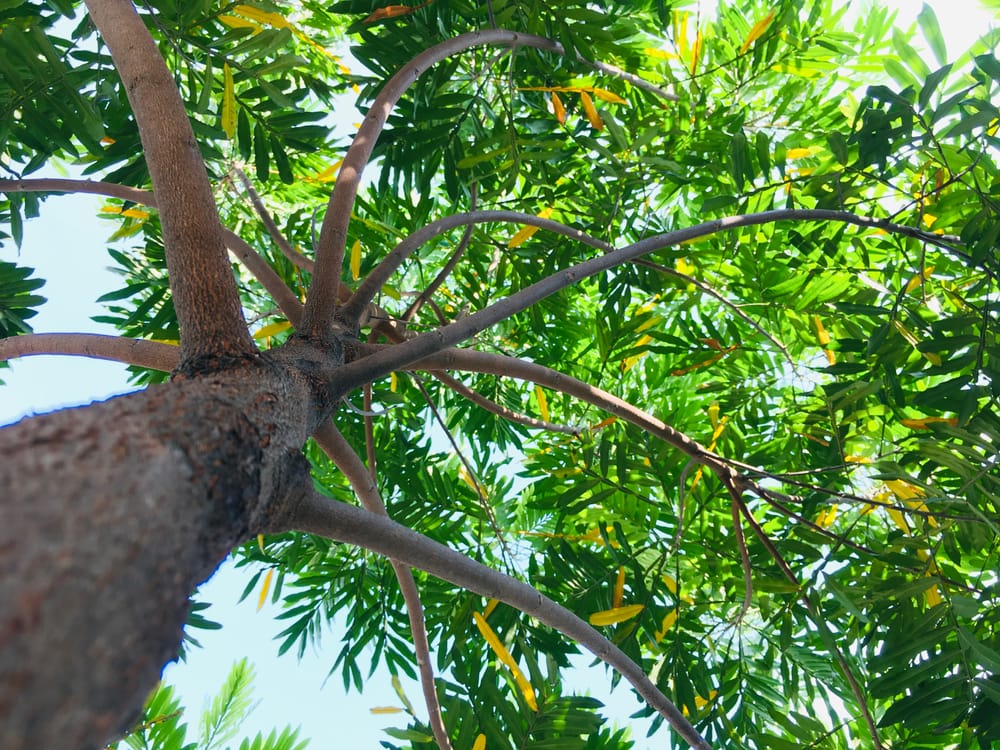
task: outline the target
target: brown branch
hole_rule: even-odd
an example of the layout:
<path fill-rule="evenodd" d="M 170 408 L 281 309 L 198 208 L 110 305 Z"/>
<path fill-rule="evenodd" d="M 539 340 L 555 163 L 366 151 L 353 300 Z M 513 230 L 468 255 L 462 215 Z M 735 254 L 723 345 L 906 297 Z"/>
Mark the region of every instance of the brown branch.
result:
<path fill-rule="evenodd" d="M 422 604 L 413 574 L 409 567 L 392 556 L 388 555 L 406 605 L 425 704 L 428 711 L 428 720 L 440 750 L 451 750 L 450 740 L 443 721 L 434 683 L 434 676 Z M 354 450 L 331 421 L 327 421 L 312 437 L 345 475 L 360 500 L 368 512 L 384 518 L 389 518 L 377 487 L 373 462 L 366 468 Z"/>
<path fill-rule="evenodd" d="M 534 418 L 514 411 L 495 402 L 470 388 L 459 380 L 443 372 L 432 371 L 431 375 L 457 394 L 487 410 L 510 421 L 530 428 L 571 435 L 578 436 L 584 431 L 580 428 L 575 426 L 558 424 Z"/>
<path fill-rule="evenodd" d="M 75 179 L 51 178 L 33 178 L 31 179 L 0 179 L 0 192 L 40 192 L 93 194 L 117 198 L 126 201 L 156 207 L 154 195 L 151 191 L 110 182 Z"/>
<path fill-rule="evenodd" d="M 345 156 L 331 195 L 316 249 L 316 266 L 306 304 L 304 331 L 306 335 L 324 338 L 334 318 L 347 238 L 347 231 L 363 172 L 369 161 L 375 144 L 395 104 L 424 71 L 436 63 L 472 47 L 485 45 L 530 46 L 562 53 L 562 47 L 556 42 L 540 37 L 499 30 L 465 33 L 436 45 L 419 54 L 392 76 L 375 99 Z"/>
<path fill-rule="evenodd" d="M 0 180 L 0 192 L 46 192 L 91 194 L 111 197 L 156 208 L 157 204 L 153 192 L 109 182 L 68 179 L 40 178 L 19 180 Z M 301 317 L 303 304 L 258 252 L 237 234 L 223 227 L 223 238 L 227 248 L 267 290 L 287 319 L 297 326 Z"/>
<path fill-rule="evenodd" d="M 407 309 L 400 318 L 404 323 L 410 321 L 425 303 L 430 300 L 435 293 L 454 270 L 460 260 L 464 255 L 472 239 L 475 226 L 470 224 L 466 228 L 458 244 L 446 263 L 428 286 L 424 289 Z M 478 191 L 477 183 L 473 182 L 471 187 L 470 210 L 477 210 Z"/>
<path fill-rule="evenodd" d="M 418 248 L 431 239 L 454 228 L 490 222 L 506 222 L 537 227 L 578 241 L 607 253 L 614 250 L 613 246 L 581 231 L 559 222 L 520 212 L 505 210 L 478 210 L 449 215 L 420 228 L 399 242 L 393 249 L 368 275 L 359 285 L 350 300 L 339 309 L 340 318 L 349 321 L 356 319 L 398 268 L 402 262 Z"/>
<path fill-rule="evenodd" d="M 111 361 L 167 372 L 176 368 L 180 359 L 180 348 L 174 345 L 143 339 L 135 339 L 91 333 L 36 333 L 0 338 L 0 361 L 21 357 L 40 355 L 56 355 L 79 356 Z"/>
<path fill-rule="evenodd" d="M 265 227 L 269 235 L 287 259 L 294 265 L 304 271 L 312 273 L 314 266 L 314 262 L 294 249 L 280 230 L 244 171 L 238 167 L 234 167 L 233 171 L 245 189 L 258 216 Z"/>
<path fill-rule="evenodd" d="M 483 596 L 500 600 L 551 627 L 584 647 L 627 679 L 650 706 L 666 719 L 682 738 L 699 750 L 710 750 L 710 746 L 678 709 L 656 686 L 636 663 L 616 646 L 581 619 L 529 585 L 498 572 L 384 517 L 321 496 L 310 486 L 304 486 L 290 508 L 286 520 L 272 531 L 294 529 L 357 545 L 423 570 L 439 578 Z"/>
<path fill-rule="evenodd" d="M 86 0 L 87 10 L 109 49 L 123 83 L 136 119 L 159 210 L 171 287 L 181 335 L 181 367 L 198 359 L 211 361 L 253 355 L 257 350 L 244 322 L 235 280 L 226 255 L 221 226 L 208 177 L 187 113 L 173 78 L 146 27 L 129 0 Z"/>
<path fill-rule="evenodd" d="M 405 342 L 344 366 L 337 371 L 334 388 L 347 392 L 374 378 L 406 367 L 416 361 L 473 337 L 480 332 L 579 281 L 662 248 L 728 230 L 783 221 L 835 221 L 912 237 L 952 250 L 949 238 L 886 221 L 833 210 L 817 209 L 781 209 L 759 213 L 724 217 L 682 229 L 654 236 L 579 263 L 550 275 L 501 300 L 458 321 L 418 336 Z"/>
<path fill-rule="evenodd" d="M 742 497 L 737 485 L 726 485 L 732 499 L 758 538 L 789 581 L 799 589 L 801 598 L 811 618 L 818 628 L 826 629 L 826 622 L 815 606 L 796 575 L 747 506 Z M 835 657 L 855 698 L 876 750 L 884 750 L 879 734 L 864 693 L 843 653 L 837 645 L 833 634 L 827 630 L 827 635 Z"/>

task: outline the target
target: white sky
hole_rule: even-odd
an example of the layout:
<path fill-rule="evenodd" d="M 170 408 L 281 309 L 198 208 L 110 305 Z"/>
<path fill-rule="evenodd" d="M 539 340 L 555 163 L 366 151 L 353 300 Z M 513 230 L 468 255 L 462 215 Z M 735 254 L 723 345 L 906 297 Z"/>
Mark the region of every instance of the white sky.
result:
<path fill-rule="evenodd" d="M 299 665 L 291 655 L 276 659 L 277 643 L 271 638 L 284 627 L 273 619 L 276 610 L 269 604 L 258 614 L 251 600 L 236 608 L 235 601 L 252 572 L 225 566 L 205 587 L 203 599 L 214 603 L 204 614 L 225 624 L 221 631 L 198 631 L 194 634 L 207 648 L 191 650 L 187 664 L 170 665 L 164 679 L 177 686 L 188 709 L 186 720 L 193 725 L 202 707 L 213 697 L 233 662 L 247 655 L 257 668 L 256 695 L 262 702 L 247 724 L 247 734 L 289 724 L 300 725 L 312 748 L 377 748 L 379 740 L 387 739 L 380 728 L 404 723 L 404 716 L 372 716 L 368 710 L 375 705 L 399 705 L 385 673 L 374 676 L 362 694 L 344 695 L 338 674 L 324 686 L 325 676 L 340 646 L 335 632 L 325 638 L 322 653 L 310 653 Z M 88 318 L 103 311 L 93 300 L 102 293 L 119 287 L 118 278 L 107 270 L 106 239 L 111 230 L 94 216 L 101 201 L 90 196 L 51 197 L 43 206 L 41 219 L 26 223 L 24 246 L 19 257 L 11 244 L 0 250 L 0 258 L 35 267 L 47 283 L 41 291 L 50 301 L 31 322 L 36 331 L 87 331 L 115 333 Z M 24 415 L 87 402 L 127 390 L 123 365 L 66 357 L 33 357 L 13 362 L 11 369 L 0 370 L 0 426 Z M 967 48 L 974 38 L 997 24 L 1000 13 L 984 11 L 976 0 L 932 0 L 929 4 L 935 8 L 951 55 Z M 609 699 L 605 691 L 609 681 L 601 667 L 575 674 L 572 682 L 610 705 L 604 712 L 618 724 L 631 726 L 639 748 L 655 746 L 643 740 L 648 723 L 628 719 L 639 705 L 623 686 Z M 897 7 L 902 28 L 912 24 L 923 4 L 918 0 L 893 0 L 876 4 Z M 419 714 L 423 714 L 419 691 L 413 682 L 406 689 Z M 664 735 L 659 734 L 655 747 L 663 747 Z"/>

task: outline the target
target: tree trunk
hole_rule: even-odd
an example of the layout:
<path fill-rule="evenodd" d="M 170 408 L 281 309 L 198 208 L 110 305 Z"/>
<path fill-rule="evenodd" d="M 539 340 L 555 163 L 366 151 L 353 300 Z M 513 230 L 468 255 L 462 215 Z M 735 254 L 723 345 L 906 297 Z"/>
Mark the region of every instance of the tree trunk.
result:
<path fill-rule="evenodd" d="M 0 431 L 0 731 L 0 746 L 7 750 L 89 750 L 121 735 L 134 722 L 166 663 L 175 658 L 192 590 L 210 575 L 234 545 L 263 529 L 292 486 L 308 479 L 308 468 L 299 451 L 321 411 L 306 381 L 296 370 L 264 357 L 244 361 L 224 373 L 183 379 L 94 405 L 28 419 Z"/>

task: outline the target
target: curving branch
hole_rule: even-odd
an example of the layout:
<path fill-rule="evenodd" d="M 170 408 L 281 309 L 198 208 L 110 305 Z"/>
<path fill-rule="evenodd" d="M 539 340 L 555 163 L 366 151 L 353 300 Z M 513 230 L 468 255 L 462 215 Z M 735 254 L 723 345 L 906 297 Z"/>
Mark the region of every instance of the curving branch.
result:
<path fill-rule="evenodd" d="M 466 340 L 495 324 L 510 317 L 543 299 L 583 279 L 662 248 L 728 230 L 783 221 L 834 221 L 916 238 L 952 250 L 951 243 L 955 238 L 939 235 L 887 221 L 827 209 L 781 209 L 752 214 L 728 216 L 685 228 L 653 236 L 561 270 L 467 317 L 339 368 L 332 383 L 335 390 L 350 391 L 367 381 L 406 367 L 414 362 Z"/>
<path fill-rule="evenodd" d="M 0 192 L 41 192 L 90 194 L 111 197 L 156 208 L 157 203 L 153 192 L 111 182 L 54 178 L 35 178 L 37 179 L 0 180 Z M 303 305 L 298 298 L 257 251 L 233 231 L 223 227 L 223 237 L 226 247 L 261 284 L 274 299 L 287 319 L 297 326 L 301 317 Z"/>
<path fill-rule="evenodd" d="M 32 178 L 30 179 L 0 179 L 0 192 L 42 192 L 91 194 L 117 198 L 126 201 L 155 207 L 156 203 L 153 192 L 129 186 L 103 181 L 61 178 Z"/>
<path fill-rule="evenodd" d="M 563 51 L 561 45 L 545 38 L 501 30 L 489 30 L 467 33 L 435 45 L 416 56 L 389 79 L 374 101 L 345 156 L 331 195 L 316 249 L 316 266 L 307 299 L 303 332 L 308 336 L 325 337 L 324 331 L 333 321 L 338 299 L 338 290 L 346 245 L 347 231 L 363 172 L 369 161 L 375 144 L 393 108 L 408 88 L 433 64 L 473 47 L 488 45 L 531 46 L 559 53 Z"/>
<path fill-rule="evenodd" d="M 582 231 L 556 221 L 521 212 L 505 210 L 479 210 L 454 214 L 435 221 L 412 233 L 397 244 L 393 249 L 368 275 L 359 285 L 350 299 L 338 310 L 342 320 L 354 321 L 404 261 L 418 248 L 435 237 L 454 228 L 492 222 L 507 222 L 537 227 L 579 241 L 606 253 L 614 251 L 613 246 Z"/>
<path fill-rule="evenodd" d="M 251 356 L 257 351 L 243 318 L 236 284 L 227 258 L 222 231 L 206 169 L 184 105 L 173 78 L 146 27 L 129 0 L 86 0 L 87 10 L 111 53 L 136 119 L 159 208 L 170 281 L 181 334 L 181 367 L 202 360 L 201 366 L 229 358 Z"/>
<path fill-rule="evenodd" d="M 245 189 L 258 216 L 265 227 L 269 235 L 287 259 L 294 265 L 304 271 L 312 273 L 314 266 L 314 262 L 294 249 L 282 233 L 251 182 L 243 170 L 234 166 L 233 171 Z"/>
<path fill-rule="evenodd" d="M 428 721 L 440 750 L 451 750 L 451 743 L 443 721 L 434 682 L 434 675 L 422 604 L 411 569 L 393 556 L 388 556 L 396 577 L 407 609 L 424 700 L 428 711 Z M 312 437 L 344 474 L 367 511 L 381 517 L 389 518 L 375 481 L 374 464 L 366 468 L 355 451 L 331 421 L 327 421 Z"/>
<path fill-rule="evenodd" d="M 443 372 L 437 371 L 431 371 L 431 375 L 454 392 L 473 403 L 509 421 L 534 429 L 543 430 L 575 436 L 579 436 L 584 430 L 578 426 L 558 424 L 521 414 L 501 405 L 470 388 L 459 380 Z"/>
<path fill-rule="evenodd" d="M 304 329 L 306 335 L 323 337 L 325 328 L 333 321 L 338 299 L 338 289 L 346 245 L 348 226 L 363 172 L 369 161 L 375 144 L 394 106 L 405 92 L 431 65 L 472 47 L 492 45 L 515 47 L 526 46 L 562 54 L 565 50 L 559 43 L 546 38 L 499 29 L 466 33 L 429 48 L 411 60 L 387 82 L 374 101 L 346 154 L 333 189 L 316 248 L 316 267 L 307 301 Z M 619 77 L 669 100 L 676 100 L 674 95 L 612 65 L 587 60 L 578 55 L 578 59 L 604 73 Z"/>
<path fill-rule="evenodd" d="M 498 572 L 386 518 L 322 496 L 310 486 L 303 486 L 296 498 L 291 498 L 285 519 L 270 531 L 298 530 L 357 545 L 423 570 L 437 577 L 483 596 L 500 600 L 535 618 L 583 646 L 627 679 L 652 708 L 665 718 L 680 736 L 697 750 L 710 750 L 710 746 L 678 709 L 656 686 L 639 666 L 620 649 L 585 622 L 529 585 Z"/>
<path fill-rule="evenodd" d="M 40 355 L 57 355 L 78 356 L 118 362 L 168 372 L 176 368 L 180 360 L 180 348 L 174 345 L 143 339 L 137 339 L 90 333 L 37 333 L 0 338 L 0 361 L 21 357 Z"/>

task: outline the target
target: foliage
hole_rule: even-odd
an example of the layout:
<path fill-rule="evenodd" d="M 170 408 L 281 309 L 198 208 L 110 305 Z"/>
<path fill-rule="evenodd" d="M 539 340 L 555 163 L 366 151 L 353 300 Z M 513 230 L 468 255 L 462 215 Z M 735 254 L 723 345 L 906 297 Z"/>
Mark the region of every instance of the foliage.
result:
<path fill-rule="evenodd" d="M 511 572 L 584 617 L 598 616 L 608 636 L 642 665 L 713 743 L 752 748 L 873 746 L 862 704 L 891 748 L 988 747 L 1000 737 L 1000 635 L 996 604 L 1000 358 L 997 292 L 1000 185 L 996 157 L 1000 63 L 987 42 L 949 63 L 933 13 L 925 8 L 918 27 L 934 58 L 926 61 L 880 7 L 844 30 L 839 2 L 733 0 L 713 17 L 694 3 L 440 0 L 380 14 L 370 1 L 227 4 L 149 0 L 142 11 L 178 82 L 217 193 L 222 219 L 262 254 L 294 292 L 305 293 L 310 275 L 275 248 L 233 170 L 244 165 L 284 236 L 307 257 L 344 150 L 331 117 L 352 96 L 364 112 L 387 77 L 436 42 L 491 25 L 556 39 L 565 53 L 480 46 L 426 70 L 392 114 L 349 229 L 345 282 L 355 287 L 403 237 L 445 215 L 478 207 L 543 215 L 617 246 L 729 214 L 800 208 L 841 210 L 924 228 L 940 243 L 829 221 L 777 222 L 711 234 L 580 281 L 477 335 L 474 348 L 544 364 L 634 403 L 727 459 L 758 484 L 741 518 L 722 482 L 673 447 L 564 393 L 493 375 L 460 373 L 464 385 L 514 411 L 581 429 L 572 436 L 530 430 L 471 404 L 436 379 L 399 373 L 371 385 L 379 416 L 370 419 L 380 489 L 393 519 L 486 563 Z M 419 573 L 445 721 L 455 747 L 524 748 L 625 748 L 635 739 L 607 727 L 595 701 L 564 693 L 561 672 L 576 649 L 548 627 Z M 145 187 L 149 179 L 122 86 L 86 18 L 68 23 L 72 2 L 0 3 L 0 146 L 5 170 L 25 177 L 57 157 L 111 182 Z M 246 590 L 281 599 L 280 650 L 302 653 L 336 615 L 348 623 L 347 638 L 329 666 L 351 690 L 377 667 L 415 674 L 409 624 L 388 562 L 320 538 L 286 533 L 241 547 L 239 561 L 255 571 Z M 569 238 L 495 221 L 476 224 L 453 274 L 412 317 L 406 311 L 459 246 L 459 231 L 437 237 L 407 259 L 374 299 L 380 311 L 420 333 L 471 313 L 597 252 Z M 134 249 L 111 254 L 126 283 L 106 296 L 108 316 L 126 336 L 176 340 L 156 211 L 116 199 L 107 206 Z M 236 265 L 244 307 L 262 346 L 276 346 L 289 335 L 269 294 Z M 335 499 L 354 502 L 350 485 L 315 445 L 309 446 L 316 484 Z M 429 727 L 408 707 L 408 725 L 391 731 L 384 747 L 432 747 Z M 181 725 L 173 718 L 148 726 L 149 748 L 186 747 Z M 364 455 L 366 417 L 341 408 L 337 428 Z M 675 102 L 584 62 L 612 63 L 678 95 Z M 21 218 L 37 212 L 37 200 L 13 194 L 2 207 L 16 240 Z M 519 680 L 474 624 L 479 611 L 526 678 Z M 145 721 L 177 711 L 167 688 L 152 697 Z M 293 746 L 285 734 L 247 747 Z M 41 303 L 20 280 L 24 307 Z M 733 518 L 747 531 L 744 560 Z M 353 61 L 329 52 L 348 44 Z"/>
<path fill-rule="evenodd" d="M 202 714 L 198 722 L 197 741 L 188 741 L 188 725 L 183 722 L 184 712 L 171 687 L 160 685 L 147 700 L 142 719 L 122 741 L 111 746 L 110 750 L 126 749 L 137 750 L 220 750 L 238 747 L 238 750 L 304 750 L 308 743 L 297 738 L 298 731 L 286 726 L 282 731 L 273 730 L 265 736 L 258 732 L 253 738 L 242 738 L 238 746 L 229 744 L 239 733 L 241 723 L 254 708 L 252 701 L 253 668 L 244 660 L 234 663 L 219 692 Z"/>

